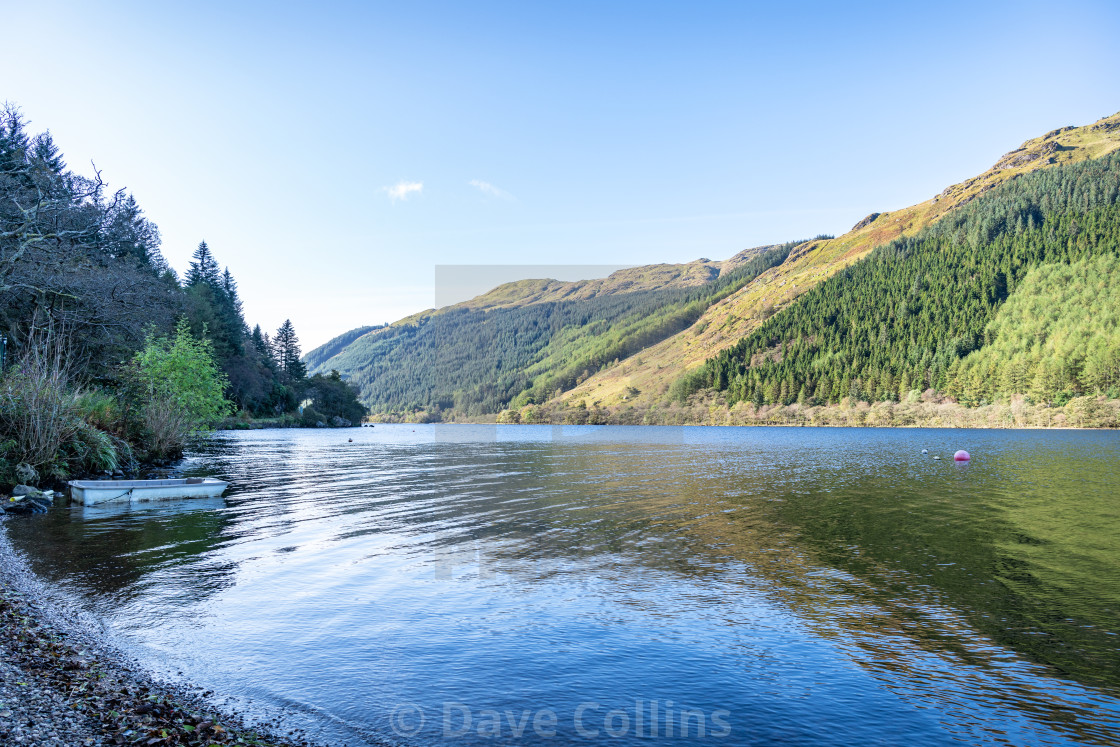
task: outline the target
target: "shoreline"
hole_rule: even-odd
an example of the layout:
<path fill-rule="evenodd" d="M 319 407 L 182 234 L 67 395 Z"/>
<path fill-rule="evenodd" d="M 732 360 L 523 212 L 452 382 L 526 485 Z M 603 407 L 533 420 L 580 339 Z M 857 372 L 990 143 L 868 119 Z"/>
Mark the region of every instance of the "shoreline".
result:
<path fill-rule="evenodd" d="M 1016 431 L 1120 431 L 1120 427 L 1109 426 L 1037 425 L 1007 426 L 923 424 L 889 425 L 859 425 L 793 422 L 789 423 L 772 422 L 746 423 L 697 422 L 687 423 L 622 423 L 618 422 L 596 423 L 535 422 L 529 423 L 496 422 L 492 420 L 479 420 L 461 419 L 450 421 L 437 421 L 422 423 L 398 422 L 377 422 L 373 425 L 389 425 L 412 426 L 422 425 L 443 426 L 466 425 L 529 426 L 555 427 L 560 426 L 604 426 L 634 428 L 644 427 L 751 428 L 811 428 L 897 430 L 920 429 L 955 430 Z"/>
<path fill-rule="evenodd" d="M 218 707 L 207 699 L 214 692 L 163 681 L 117 650 L 86 614 L 59 601 L 31 571 L 22 555 L 11 546 L 5 525 L 15 517 L 0 517 L 0 743 L 18 745 L 91 745 L 146 744 L 183 745 L 244 744 L 262 747 L 317 747 L 297 731 L 285 731 L 277 721 L 250 728 L 237 711 Z"/>
<path fill-rule="evenodd" d="M 370 422 L 454 422 L 549 425 L 679 425 L 757 427 L 780 426 L 909 428 L 914 427 L 932 427 L 994 429 L 1120 429 L 1120 398 L 1087 395 L 1070 399 L 1061 404 L 1031 403 L 1022 397 L 987 404 L 964 405 L 928 389 L 917 398 L 871 402 L 846 398 L 842 402 L 825 405 L 802 403 L 758 405 L 748 402 L 731 403 L 718 394 L 695 395 L 684 403 L 666 401 L 605 405 L 587 398 L 577 403 L 562 401 L 522 406 L 495 414 L 468 416 L 448 411 L 446 421 L 442 412 L 374 413 L 366 420 Z"/>

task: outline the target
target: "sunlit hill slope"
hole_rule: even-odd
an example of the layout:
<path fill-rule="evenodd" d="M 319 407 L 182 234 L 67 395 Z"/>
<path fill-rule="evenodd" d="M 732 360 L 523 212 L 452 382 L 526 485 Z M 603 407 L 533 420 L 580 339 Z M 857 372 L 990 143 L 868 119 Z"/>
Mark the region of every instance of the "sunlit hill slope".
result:
<path fill-rule="evenodd" d="M 538 279 L 505 284 L 463 304 L 422 312 L 383 328 L 353 330 L 305 356 L 312 371 L 339 370 L 360 388 L 363 400 L 377 413 L 417 413 L 476 417 L 533 403 L 598 405 L 605 408 L 649 404 L 664 399 L 675 380 L 746 336 L 812 288 L 898 237 L 912 236 L 1001 185 L 1028 173 L 1103 157 L 1120 148 L 1119 113 L 1088 126 L 1059 128 L 1029 141 L 1000 158 L 989 171 L 948 188 L 925 202 L 898 210 L 870 214 L 842 236 L 746 250 L 726 261 L 699 260 L 681 265 L 651 265 L 619 271 L 608 278 L 573 282 Z"/>
<path fill-rule="evenodd" d="M 605 406 L 654 400 L 664 396 L 674 379 L 739 340 L 806 291 L 867 254 L 876 247 L 904 235 L 912 235 L 980 195 L 1026 172 L 1098 158 L 1120 149 L 1120 113 L 1084 127 L 1065 127 L 1028 141 L 999 159 L 992 168 L 980 175 L 951 186 L 929 200 L 904 209 L 868 215 L 845 234 L 834 239 L 812 241 L 796 248 L 782 265 L 769 270 L 731 296 L 710 308 L 688 329 L 607 370 L 601 371 L 558 399 L 569 402 L 599 402 Z"/>

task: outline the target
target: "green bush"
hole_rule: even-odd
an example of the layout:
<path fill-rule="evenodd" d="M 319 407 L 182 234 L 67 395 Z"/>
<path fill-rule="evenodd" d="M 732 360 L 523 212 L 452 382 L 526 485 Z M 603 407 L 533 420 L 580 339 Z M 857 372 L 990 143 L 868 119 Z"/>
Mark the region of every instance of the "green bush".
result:
<path fill-rule="evenodd" d="M 149 338 L 144 350 L 137 353 L 125 376 L 130 404 L 130 416 L 133 439 L 144 444 L 151 458 L 161 459 L 177 456 L 192 435 L 207 431 L 231 412 L 231 407 L 223 393 L 228 381 L 216 364 L 209 339 L 192 337 L 187 320 L 181 319 L 171 338 Z"/>
<path fill-rule="evenodd" d="M 304 427 L 316 427 L 319 422 L 325 423 L 327 418 L 310 406 L 303 408 L 300 418 L 300 424 Z"/>
<path fill-rule="evenodd" d="M 80 417 L 87 423 L 105 432 L 119 435 L 123 433 L 125 428 L 124 417 L 120 403 L 114 396 L 102 390 L 92 389 L 79 392 L 75 396 L 75 404 Z"/>
<path fill-rule="evenodd" d="M 684 374 L 673 381 L 669 389 L 668 396 L 670 400 L 683 404 L 687 402 L 688 397 L 706 386 L 706 372 L 704 368 L 698 368 Z"/>
<path fill-rule="evenodd" d="M 74 471 L 114 471 L 121 465 L 117 445 L 112 436 L 88 422 L 78 420 L 71 439 L 64 444 L 61 451 L 70 474 Z"/>

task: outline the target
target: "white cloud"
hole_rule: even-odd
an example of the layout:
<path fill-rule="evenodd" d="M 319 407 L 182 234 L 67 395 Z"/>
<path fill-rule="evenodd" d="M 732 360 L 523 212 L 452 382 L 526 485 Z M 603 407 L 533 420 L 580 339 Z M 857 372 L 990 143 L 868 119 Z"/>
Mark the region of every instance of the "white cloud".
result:
<path fill-rule="evenodd" d="M 476 188 L 485 194 L 508 200 L 515 200 L 514 196 L 490 183 L 476 179 L 470 181 L 469 185 Z"/>
<path fill-rule="evenodd" d="M 411 193 L 421 193 L 423 189 L 423 182 L 408 182 L 403 180 L 391 187 L 382 188 L 389 196 L 392 201 L 402 200 L 406 200 Z"/>

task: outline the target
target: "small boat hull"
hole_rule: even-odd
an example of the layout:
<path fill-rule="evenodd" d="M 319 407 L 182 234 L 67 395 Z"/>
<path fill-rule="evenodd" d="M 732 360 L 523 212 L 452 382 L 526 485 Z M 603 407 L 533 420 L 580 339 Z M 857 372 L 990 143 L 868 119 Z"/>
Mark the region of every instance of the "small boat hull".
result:
<path fill-rule="evenodd" d="M 155 480 L 69 481 L 71 497 L 74 503 L 88 506 L 112 503 L 123 503 L 143 501 L 185 498 L 219 497 L 228 486 L 227 482 L 211 478 L 205 478 L 200 480 L 177 479 Z"/>

